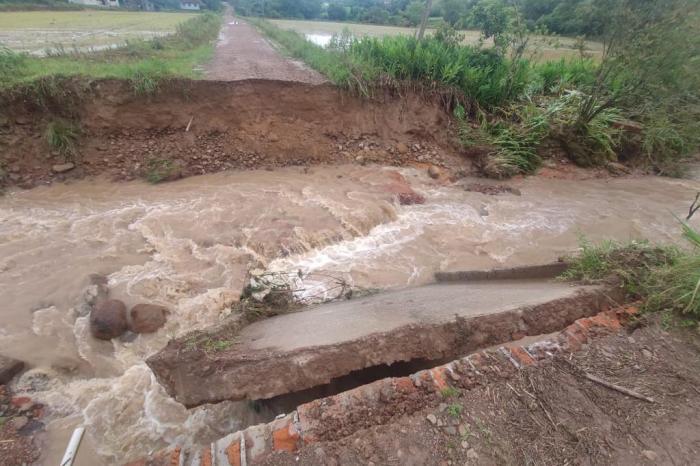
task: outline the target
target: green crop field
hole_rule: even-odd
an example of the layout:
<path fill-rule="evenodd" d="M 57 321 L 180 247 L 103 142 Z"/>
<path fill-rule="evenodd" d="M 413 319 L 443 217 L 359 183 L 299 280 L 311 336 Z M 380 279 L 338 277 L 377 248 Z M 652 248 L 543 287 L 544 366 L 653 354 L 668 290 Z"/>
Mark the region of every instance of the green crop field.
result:
<path fill-rule="evenodd" d="M 82 11 L 40 11 L 6 12 L 0 13 L 0 44 L 13 50 L 32 53 L 41 53 L 48 49 L 64 48 L 69 49 L 76 47 L 82 50 L 97 49 L 124 44 L 129 39 L 148 38 L 173 32 L 177 24 L 195 16 L 195 13 L 114 11 L 84 10 Z"/>
<path fill-rule="evenodd" d="M 343 22 L 306 21 L 301 20 L 269 20 L 282 29 L 293 30 L 318 41 L 329 39 L 332 34 L 339 33 L 345 28 L 349 29 L 354 36 L 367 36 L 380 37 L 388 35 L 411 35 L 415 34 L 415 28 L 364 24 Z M 563 57 L 571 57 L 579 55 L 579 51 L 574 48 L 576 39 L 565 37 L 553 37 L 535 36 L 530 48 L 534 58 L 538 61 L 557 60 Z M 481 33 L 476 30 L 464 30 L 459 32 L 464 35 L 464 44 L 477 44 Z M 600 56 L 602 49 L 602 44 L 591 41 L 585 41 L 587 52 L 593 57 Z M 428 29 L 428 34 L 434 30 Z"/>

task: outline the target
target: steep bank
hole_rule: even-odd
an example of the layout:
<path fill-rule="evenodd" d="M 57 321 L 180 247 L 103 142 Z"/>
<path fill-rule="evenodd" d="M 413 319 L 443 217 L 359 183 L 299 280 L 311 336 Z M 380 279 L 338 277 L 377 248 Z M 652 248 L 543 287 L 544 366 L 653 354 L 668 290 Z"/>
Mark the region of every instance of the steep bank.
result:
<path fill-rule="evenodd" d="M 39 94 L 5 97 L 0 109 L 0 145 L 6 185 L 28 187 L 48 182 L 92 175 L 104 175 L 120 180 L 144 177 L 155 181 L 231 169 L 244 169 L 348 162 L 405 165 L 415 161 L 429 162 L 461 170 L 468 169 L 469 163 L 459 156 L 450 133 L 450 119 L 438 103 L 412 93 L 399 96 L 388 94 L 373 100 L 357 98 L 327 84 L 317 85 L 279 81 L 255 80 L 225 82 L 180 80 L 165 83 L 152 95 L 136 95 L 128 81 L 101 80 L 88 83 L 69 81 L 50 91 L 50 96 Z M 59 120 L 68 123 L 76 130 L 75 151 L 62 151 L 48 143 L 46 135 L 50 124 Z"/>

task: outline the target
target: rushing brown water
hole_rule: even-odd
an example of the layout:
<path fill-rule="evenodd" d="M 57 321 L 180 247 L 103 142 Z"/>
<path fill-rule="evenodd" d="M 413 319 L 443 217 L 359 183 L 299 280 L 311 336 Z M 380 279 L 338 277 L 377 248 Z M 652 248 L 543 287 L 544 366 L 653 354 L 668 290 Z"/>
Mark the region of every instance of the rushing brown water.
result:
<path fill-rule="evenodd" d="M 105 464 L 137 457 L 172 442 L 200 442 L 220 436 L 257 419 L 242 403 L 227 403 L 188 411 L 168 397 L 142 361 L 174 336 L 221 321 L 240 293 L 247 270 L 257 268 L 285 271 L 332 272 L 361 287 L 402 287 L 430 282 L 435 271 L 545 262 L 576 250 L 580 235 L 592 240 L 615 238 L 622 240 L 645 238 L 662 242 L 679 241 L 679 227 L 672 214 L 683 215 L 700 185 L 697 181 L 648 178 L 572 181 L 531 178 L 510 183 L 523 193 L 492 196 L 463 190 L 469 179 L 444 187 L 416 169 L 399 169 L 414 190 L 426 196 L 425 205 L 399 206 L 388 188 L 395 168 L 342 166 L 321 168 L 227 173 L 197 177 L 155 186 L 138 183 L 113 184 L 101 181 L 88 181 L 10 193 L 0 199 L 0 352 L 26 361 L 33 368 L 16 382 L 16 388 L 48 403 L 54 430 L 76 423 L 86 424 L 89 440 Z M 86 318 L 75 311 L 92 273 L 107 275 L 112 296 L 132 305 L 142 301 L 163 304 L 173 310 L 165 327 L 155 334 L 141 335 L 131 341 L 100 342 L 90 337 Z M 53 451 L 45 457 L 46 464 L 56 464 Z"/>

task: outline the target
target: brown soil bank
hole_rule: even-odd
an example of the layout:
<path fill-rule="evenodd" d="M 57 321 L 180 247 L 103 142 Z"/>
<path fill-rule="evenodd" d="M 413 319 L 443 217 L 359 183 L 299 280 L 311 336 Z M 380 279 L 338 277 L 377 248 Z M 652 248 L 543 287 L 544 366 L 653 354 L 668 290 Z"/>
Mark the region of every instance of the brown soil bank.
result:
<path fill-rule="evenodd" d="M 5 184 L 27 187 L 56 180 L 104 174 L 119 180 L 142 176 L 155 181 L 224 170 L 312 164 L 354 162 L 399 165 L 420 161 L 456 168 L 468 166 L 450 144 L 449 118 L 437 102 L 430 102 L 414 94 L 398 96 L 388 94 L 372 100 L 354 97 L 332 86 L 262 80 L 223 82 L 178 80 L 163 84 L 154 95 L 136 95 L 128 81 L 99 80 L 86 84 L 68 80 L 61 89 L 63 97 L 44 99 L 39 105 L 36 98 L 5 97 L 0 109 L 0 165 Z M 74 125 L 79 132 L 73 153 L 51 148 L 46 136 L 48 125 L 60 119 Z"/>

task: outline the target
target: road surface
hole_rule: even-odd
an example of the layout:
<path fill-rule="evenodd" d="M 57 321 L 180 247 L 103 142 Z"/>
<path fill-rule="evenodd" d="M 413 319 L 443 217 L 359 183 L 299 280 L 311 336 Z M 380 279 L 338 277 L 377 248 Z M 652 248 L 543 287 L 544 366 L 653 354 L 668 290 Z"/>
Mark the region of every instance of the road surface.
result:
<path fill-rule="evenodd" d="M 220 33 L 213 60 L 205 67 L 205 79 L 221 81 L 233 81 L 249 79 L 264 79 L 293 81 L 319 84 L 325 81 L 324 77 L 301 62 L 284 57 L 251 25 L 235 17 L 232 11 L 229 7 L 224 18 L 224 24 Z"/>

